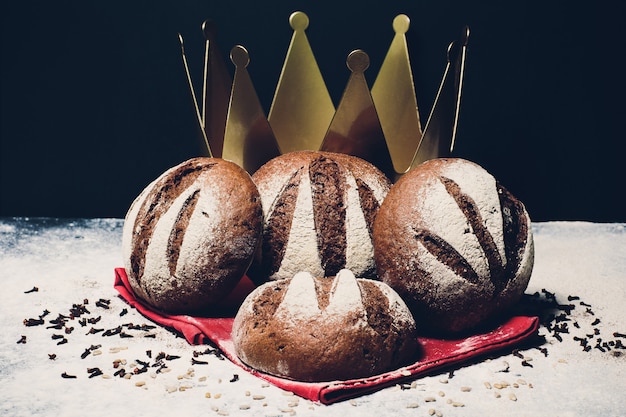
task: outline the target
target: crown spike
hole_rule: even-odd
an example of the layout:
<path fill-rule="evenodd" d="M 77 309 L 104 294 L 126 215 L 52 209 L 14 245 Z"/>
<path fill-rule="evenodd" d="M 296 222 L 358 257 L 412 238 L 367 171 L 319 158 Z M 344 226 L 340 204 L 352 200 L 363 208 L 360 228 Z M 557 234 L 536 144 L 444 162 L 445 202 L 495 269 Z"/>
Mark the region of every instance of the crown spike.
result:
<path fill-rule="evenodd" d="M 375 107 L 363 72 L 369 67 L 369 57 L 363 50 L 355 50 L 349 54 L 346 62 L 351 74 L 343 95 L 320 149 L 324 151 L 347 153 L 364 159 L 375 165 L 391 178 L 395 177 L 393 167 L 385 139 Z"/>
<path fill-rule="evenodd" d="M 393 162 L 395 171 L 399 173 L 406 171 L 411 163 L 422 133 L 413 79 L 406 38 L 406 34 L 410 25 L 410 20 L 408 16 L 401 14 L 393 19 L 394 37 L 371 91 L 372 97 L 378 112 L 381 124 Z"/>
<path fill-rule="evenodd" d="M 258 97 L 246 68 L 250 61 L 248 51 L 242 46 L 238 45 L 232 48 L 230 55 L 231 60 L 235 66 L 235 70 L 225 131 L 222 158 L 230 160 L 236 163 L 252 174 L 264 163 L 280 154 L 273 132 L 266 118 Z"/>
<path fill-rule="evenodd" d="M 204 77 L 202 107 L 202 117 L 205 135 L 207 137 L 214 156 L 221 158 L 224 141 L 224 136 L 230 96 L 232 80 L 216 40 L 217 27 L 213 21 L 207 20 L 202 25 L 202 30 L 205 40 Z"/>
<path fill-rule="evenodd" d="M 199 124 L 200 130 L 206 145 L 209 157 L 212 157 L 213 155 L 209 141 L 206 132 L 204 128 L 204 121 L 202 116 L 200 110 L 194 89 L 192 80 L 187 61 L 184 45 L 184 41 L 182 35 L 179 33 L 178 35 L 181 48 L 182 59 L 186 76 L 190 90 L 196 114 L 197 120 Z"/>
<path fill-rule="evenodd" d="M 432 158 L 449 156 L 453 150 L 458 124 L 458 120 L 466 56 L 466 51 L 469 39 L 469 27 L 465 26 L 459 40 L 451 43 L 448 48 L 447 55 L 447 63 L 437 95 L 418 148 L 413 160 L 409 169 L 413 168 L 425 161 Z"/>
<path fill-rule="evenodd" d="M 269 122 L 274 132 L 280 148 L 283 153 L 299 150 L 309 150 L 318 149 L 324 137 L 327 128 L 335 113 L 335 109 L 305 32 L 309 24 L 309 18 L 305 13 L 298 11 L 291 14 L 289 21 L 290 25 L 294 31 L 269 113 Z"/>

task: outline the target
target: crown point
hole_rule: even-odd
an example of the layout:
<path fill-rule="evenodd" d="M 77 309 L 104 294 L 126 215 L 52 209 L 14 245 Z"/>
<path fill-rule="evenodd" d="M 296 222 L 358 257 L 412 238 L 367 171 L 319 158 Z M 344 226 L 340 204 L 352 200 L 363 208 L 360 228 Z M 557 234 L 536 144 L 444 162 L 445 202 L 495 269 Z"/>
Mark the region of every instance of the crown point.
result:
<path fill-rule="evenodd" d="M 370 63 L 369 56 L 364 51 L 360 50 L 354 50 L 348 55 L 346 63 L 351 72 L 356 73 L 361 73 L 365 71 L 369 67 Z"/>
<path fill-rule="evenodd" d="M 408 16 L 404 14 L 399 14 L 401 15 L 396 16 L 393 21 L 393 28 L 395 33 L 402 34 L 406 33 L 408 31 L 410 24 L 410 20 Z"/>
<path fill-rule="evenodd" d="M 292 13 L 289 19 L 289 23 L 293 30 L 298 31 L 303 31 L 307 29 L 309 24 L 309 18 L 305 13 L 300 11 L 295 11 L 297 12 Z"/>
<path fill-rule="evenodd" d="M 213 39 L 215 35 L 217 30 L 217 26 L 215 22 L 212 20 L 205 20 L 202 24 L 201 29 L 205 38 L 205 39 L 210 40 L 208 39 Z"/>
<path fill-rule="evenodd" d="M 235 45 L 232 49 L 230 53 L 230 58 L 232 62 L 236 68 L 246 68 L 250 61 L 248 52 L 245 47 L 239 45 Z"/>

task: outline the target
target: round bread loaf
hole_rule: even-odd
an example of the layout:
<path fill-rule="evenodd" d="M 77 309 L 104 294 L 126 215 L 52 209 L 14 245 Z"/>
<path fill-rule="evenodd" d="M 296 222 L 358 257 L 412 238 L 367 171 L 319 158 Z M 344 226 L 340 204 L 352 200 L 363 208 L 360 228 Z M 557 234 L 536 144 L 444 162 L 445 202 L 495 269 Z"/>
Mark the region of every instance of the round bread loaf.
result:
<path fill-rule="evenodd" d="M 234 320 L 232 338 L 237 354 L 242 361 L 253 368 L 274 375 L 306 382 L 340 380 L 370 376 L 394 369 L 415 358 L 418 346 L 415 321 L 405 303 L 390 287 L 379 281 L 364 279 L 356 279 L 350 270 L 342 270 L 333 278 L 315 278 L 307 272 L 300 272 L 292 278 L 268 282 L 258 287 L 245 299 Z"/>
<path fill-rule="evenodd" d="M 201 313 L 230 293 L 244 274 L 260 241 L 262 222 L 262 212 L 259 193 L 249 174 L 234 163 L 216 158 L 194 158 L 168 170 L 146 187 L 133 203 L 126 216 L 123 232 L 123 254 L 130 285 L 138 297 L 154 307 L 170 313 L 184 314 Z"/>
<path fill-rule="evenodd" d="M 399 293 L 415 315 L 423 318 L 428 330 L 437 333 L 457 333 L 472 329 L 490 319 L 494 319 L 517 302 L 527 287 L 533 267 L 534 250 L 530 219 L 524 205 L 496 181 L 494 177 L 477 164 L 461 159 L 450 158 L 427 161 L 409 172 L 394 185 L 380 209 L 374 227 L 375 256 L 379 277 Z"/>
<path fill-rule="evenodd" d="M 297 272 L 306 271 L 315 276 L 335 276 L 343 267 L 352 270 L 355 275 L 365 278 L 375 277 L 375 265 L 373 257 L 372 229 L 375 216 L 391 185 L 386 176 L 373 165 L 362 159 L 344 154 L 335 153 L 302 151 L 288 153 L 271 160 L 261 167 L 252 177 L 260 192 L 264 214 L 264 225 L 262 245 L 248 273 L 253 282 L 262 283 L 269 279 L 281 279 L 293 277 Z"/>

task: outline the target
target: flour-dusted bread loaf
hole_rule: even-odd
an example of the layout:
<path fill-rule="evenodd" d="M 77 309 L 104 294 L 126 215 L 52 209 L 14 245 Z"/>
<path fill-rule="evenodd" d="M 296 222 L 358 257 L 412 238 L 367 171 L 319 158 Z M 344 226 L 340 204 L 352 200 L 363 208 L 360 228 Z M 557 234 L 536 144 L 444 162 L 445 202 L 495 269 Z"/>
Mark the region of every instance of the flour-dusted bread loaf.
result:
<path fill-rule="evenodd" d="M 237 354 L 242 361 L 251 367 L 269 374 L 301 381 L 325 381 L 350 379 L 375 375 L 405 365 L 415 357 L 418 347 L 415 321 L 405 303 L 390 287 L 379 281 L 355 278 L 350 270 L 340 270 L 336 277 L 316 278 L 305 272 L 300 272 L 292 278 L 268 282 L 258 287 L 245 299 L 234 320 L 232 338 Z"/>
<path fill-rule="evenodd" d="M 123 254 L 130 285 L 138 297 L 156 308 L 171 313 L 187 314 L 203 312 L 222 299 L 234 288 L 245 272 L 260 241 L 262 222 L 262 210 L 258 191 L 249 174 L 232 162 L 216 158 L 193 158 L 168 170 L 146 187 L 133 203 L 126 216 L 123 232 Z"/>
<path fill-rule="evenodd" d="M 469 330 L 504 312 L 517 302 L 527 287 L 533 266 L 534 250 L 530 219 L 524 205 L 496 181 L 494 177 L 477 164 L 461 159 L 450 158 L 427 161 L 408 173 L 395 184 L 380 209 L 374 227 L 375 255 L 379 277 L 400 294 L 416 316 L 422 317 L 434 333 L 455 333 Z"/>
<path fill-rule="evenodd" d="M 356 157 L 335 153 L 303 151 L 288 153 L 271 160 L 260 168 L 252 177 L 260 192 L 264 213 L 264 226 L 262 247 L 247 274 L 258 284 L 269 279 L 292 278 L 298 271 L 306 271 L 315 276 L 333 276 L 343 268 L 351 269 L 356 276 L 367 278 L 376 276 L 371 235 L 376 213 L 390 187 L 390 182 L 383 173 L 370 163 Z"/>

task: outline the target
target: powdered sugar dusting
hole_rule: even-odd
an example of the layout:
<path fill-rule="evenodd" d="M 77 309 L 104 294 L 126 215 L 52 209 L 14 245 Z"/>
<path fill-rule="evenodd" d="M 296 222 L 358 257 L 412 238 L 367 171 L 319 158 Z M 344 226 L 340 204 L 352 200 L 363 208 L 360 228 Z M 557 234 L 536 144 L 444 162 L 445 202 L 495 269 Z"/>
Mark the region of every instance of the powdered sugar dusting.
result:
<path fill-rule="evenodd" d="M 399 294 L 388 285 L 380 281 L 365 279 L 360 278 L 359 281 L 366 281 L 370 282 L 377 287 L 386 298 L 387 298 L 389 307 L 389 314 L 393 320 L 393 324 L 395 328 L 407 328 L 407 326 L 416 327 L 416 321 L 403 299 L 399 295 Z"/>
<path fill-rule="evenodd" d="M 490 232 L 499 251 L 503 266 L 506 266 L 506 258 L 501 207 L 497 190 L 495 178 L 481 167 L 468 161 L 462 160 L 457 160 L 445 165 L 442 170 L 442 175 L 453 180 L 460 186 L 462 191 L 473 198 L 479 210 L 484 223 Z"/>
<path fill-rule="evenodd" d="M 329 303 L 325 311 L 328 315 L 344 315 L 350 312 L 357 312 L 365 317 L 365 309 L 363 304 L 362 295 L 353 272 L 347 269 L 343 269 L 338 272 L 333 282 L 330 293 Z"/>
<path fill-rule="evenodd" d="M 347 187 L 346 198 L 346 267 L 353 271 L 358 276 L 370 276 L 375 267 L 374 262 L 374 247 L 369 233 L 369 229 L 361 205 L 356 181 L 353 175 L 346 175 Z"/>
<path fill-rule="evenodd" d="M 272 277 L 272 279 L 282 279 L 289 278 L 301 271 L 306 271 L 315 276 L 324 276 L 324 271 L 318 251 L 317 240 L 314 218 L 312 196 L 310 180 L 308 175 L 302 175 L 297 198 L 291 227 L 282 264 L 279 269 Z"/>
<path fill-rule="evenodd" d="M 422 221 L 420 226 L 443 238 L 458 252 L 466 259 L 480 278 L 488 280 L 490 273 L 486 256 L 477 237 L 472 231 L 471 227 L 466 217 L 453 198 L 447 191 L 442 183 L 435 178 L 430 178 L 428 185 L 419 190 L 421 197 L 416 209 L 420 214 Z"/>
<path fill-rule="evenodd" d="M 190 268 L 194 268 L 197 259 L 201 259 L 206 256 L 206 248 L 211 246 L 212 241 L 217 234 L 221 233 L 220 226 L 224 218 L 229 218 L 226 205 L 229 201 L 223 197 L 227 191 L 225 187 L 211 171 L 206 171 L 198 178 L 193 188 L 198 187 L 199 196 L 195 209 L 192 214 L 181 245 L 179 251 L 180 255 L 176 270 L 176 275 L 188 276 L 188 274 L 195 275 Z M 223 248 L 224 253 L 232 253 L 232 244 L 237 244 L 232 240 L 224 242 L 228 246 Z M 202 279 L 206 279 L 211 277 L 197 277 Z M 189 195 L 196 190 L 190 190 Z"/>
<path fill-rule="evenodd" d="M 278 317 L 286 323 L 295 325 L 299 322 L 307 320 L 317 316 L 321 313 L 317 299 L 315 284 L 313 276 L 307 272 L 298 272 L 291 280 L 281 303 L 275 313 L 275 317 Z"/>

